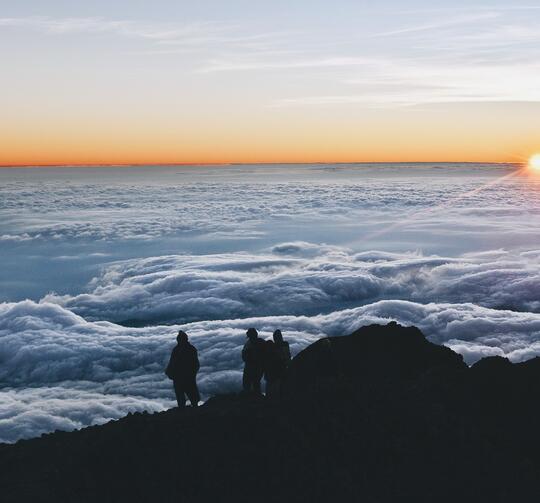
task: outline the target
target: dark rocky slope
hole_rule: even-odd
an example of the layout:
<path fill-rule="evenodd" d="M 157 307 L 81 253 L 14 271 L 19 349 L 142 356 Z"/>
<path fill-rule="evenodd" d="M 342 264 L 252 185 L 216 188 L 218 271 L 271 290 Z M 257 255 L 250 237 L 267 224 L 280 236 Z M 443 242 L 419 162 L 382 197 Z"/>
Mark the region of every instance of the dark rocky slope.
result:
<path fill-rule="evenodd" d="M 537 501 L 540 494 L 540 437 L 538 433 L 540 386 L 540 358 L 516 365 L 501 358 L 486 358 L 469 369 L 452 350 L 429 343 L 418 329 L 393 325 L 364 327 L 351 336 L 322 339 L 295 357 L 285 387 L 285 396 L 281 404 L 235 395 L 215 397 L 198 410 L 172 411 L 159 414 L 135 414 L 109 424 L 69 433 L 56 433 L 10 446 L 0 446 L 0 499 L 4 502 L 44 501 L 65 502 L 271 501 L 454 502 L 504 502 Z"/>

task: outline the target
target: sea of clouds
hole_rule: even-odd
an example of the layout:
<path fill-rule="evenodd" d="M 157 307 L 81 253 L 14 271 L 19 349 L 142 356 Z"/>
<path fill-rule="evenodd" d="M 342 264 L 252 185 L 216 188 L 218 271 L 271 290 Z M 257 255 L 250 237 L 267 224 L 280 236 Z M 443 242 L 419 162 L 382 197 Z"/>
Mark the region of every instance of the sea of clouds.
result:
<path fill-rule="evenodd" d="M 399 221 L 410 232 L 422 230 L 488 234 L 507 232 L 517 235 L 535 233 L 537 223 L 530 220 L 540 215 L 537 201 L 540 191 L 539 182 L 516 177 L 499 184 L 493 182 L 512 174 L 513 166 L 444 166 L 424 167 L 383 165 L 358 169 L 340 166 L 272 169 L 239 167 L 234 168 L 164 169 L 137 170 L 130 172 L 118 167 L 115 177 L 100 170 L 82 170 L 78 173 L 50 170 L 51 176 L 14 175 L 0 169 L 0 213 L 3 218 L 0 228 L 0 242 L 98 240 L 151 240 L 167 236 L 215 235 L 236 238 L 243 236 L 255 237 L 299 224 L 331 224 L 334 231 L 345 226 L 351 240 L 363 240 L 368 229 L 377 233 L 386 225 Z M 325 241 L 333 241 L 334 237 L 327 235 Z"/>
<path fill-rule="evenodd" d="M 462 354 L 469 365 L 486 355 L 502 355 L 519 362 L 540 355 L 540 193 L 538 181 L 512 176 L 514 167 L 438 166 L 430 168 L 384 166 L 366 169 L 314 166 L 307 168 L 212 168 L 145 171 L 112 170 L 96 176 L 96 170 L 0 173 L 0 246 L 5 267 L 0 273 L 5 302 L 0 303 L 0 442 L 11 442 L 59 429 L 69 430 L 121 417 L 130 411 L 160 411 L 175 405 L 171 384 L 163 373 L 179 327 L 187 331 L 199 351 L 201 366 L 199 381 L 203 397 L 240 388 L 242 366 L 240 352 L 248 326 L 256 326 L 265 338 L 281 327 L 295 354 L 319 337 L 344 335 L 366 324 L 393 321 L 420 327 L 431 341 L 446 345 Z"/>

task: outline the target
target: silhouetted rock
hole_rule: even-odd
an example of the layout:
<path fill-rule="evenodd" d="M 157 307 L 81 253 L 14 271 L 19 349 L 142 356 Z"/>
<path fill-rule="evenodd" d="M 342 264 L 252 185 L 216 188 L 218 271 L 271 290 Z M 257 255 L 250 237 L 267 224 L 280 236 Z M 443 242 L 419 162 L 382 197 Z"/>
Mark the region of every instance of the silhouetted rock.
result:
<path fill-rule="evenodd" d="M 503 375 L 510 372 L 514 372 L 515 366 L 506 358 L 498 356 L 491 356 L 480 360 L 474 364 L 471 368 L 474 373 L 479 373 L 485 376 L 492 374 L 494 375 Z"/>
<path fill-rule="evenodd" d="M 529 360 L 515 365 L 519 370 L 523 376 L 538 380 L 540 377 L 540 357 L 536 357 Z"/>
<path fill-rule="evenodd" d="M 418 329 L 394 324 L 364 327 L 350 336 L 321 339 L 301 352 L 292 362 L 284 387 L 284 401 L 277 404 L 251 394 L 233 394 L 213 397 L 200 409 L 172 410 L 158 414 L 134 414 L 102 426 L 0 446 L 0 467 L 1 501 L 110 502 L 201 501 L 270 502 L 278 501 L 449 502 L 515 502 L 539 500 L 540 446 L 538 427 L 540 388 L 540 358 L 516 365 L 500 357 L 484 359 L 469 369 L 451 349 L 429 343 Z"/>
<path fill-rule="evenodd" d="M 297 355 L 293 361 L 284 388 L 286 396 L 291 400 L 311 401 L 315 399 L 314 394 L 319 394 L 321 387 L 339 388 L 346 387 L 348 392 L 361 393 L 372 393 L 387 388 L 401 387 L 410 381 L 421 379 L 428 374 L 453 374 L 467 369 L 462 357 L 448 348 L 428 342 L 421 331 L 415 327 L 404 327 L 394 322 L 385 326 L 377 325 L 365 326 L 347 337 L 333 337 L 320 339 Z"/>

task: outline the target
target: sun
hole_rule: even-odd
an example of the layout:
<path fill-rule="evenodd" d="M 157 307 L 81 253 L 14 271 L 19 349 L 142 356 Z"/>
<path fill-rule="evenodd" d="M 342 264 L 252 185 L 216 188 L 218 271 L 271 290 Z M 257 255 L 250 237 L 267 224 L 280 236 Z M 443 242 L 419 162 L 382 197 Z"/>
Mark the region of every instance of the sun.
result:
<path fill-rule="evenodd" d="M 529 160 L 528 165 L 530 170 L 540 173 L 540 154 L 534 154 Z"/>

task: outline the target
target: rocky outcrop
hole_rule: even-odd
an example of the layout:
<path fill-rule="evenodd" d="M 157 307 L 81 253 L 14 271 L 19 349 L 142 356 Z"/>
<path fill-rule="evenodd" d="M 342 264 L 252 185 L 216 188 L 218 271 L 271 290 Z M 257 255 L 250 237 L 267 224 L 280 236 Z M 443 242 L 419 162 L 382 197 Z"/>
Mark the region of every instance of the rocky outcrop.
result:
<path fill-rule="evenodd" d="M 69 433 L 55 433 L 38 439 L 0 446 L 0 480 L 3 502 L 46 501 L 63 502 L 184 501 L 287 502 L 291 501 L 440 502 L 481 502 L 536 501 L 540 495 L 540 437 L 537 433 L 540 391 L 540 358 L 515 365 L 502 358 L 486 358 L 469 369 L 452 350 L 430 343 L 417 328 L 394 325 L 364 327 L 350 336 L 325 338 L 308 347 L 293 360 L 280 403 L 242 395 L 215 396 L 197 410 L 173 411 L 157 414 L 135 414 L 118 421 Z"/>
<path fill-rule="evenodd" d="M 317 389 L 321 386 L 336 390 L 343 387 L 354 396 L 363 397 L 384 391 L 392 394 L 399 389 L 420 382 L 434 380 L 437 375 L 448 378 L 468 369 L 462 357 L 448 348 L 429 342 L 417 327 L 404 327 L 394 322 L 385 326 L 377 325 L 363 327 L 347 337 L 331 337 L 321 339 L 308 347 L 297 356 L 292 363 L 285 387 L 286 396 L 293 402 L 297 401 L 310 402 L 316 400 Z"/>

